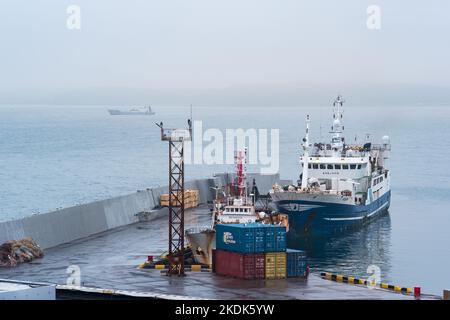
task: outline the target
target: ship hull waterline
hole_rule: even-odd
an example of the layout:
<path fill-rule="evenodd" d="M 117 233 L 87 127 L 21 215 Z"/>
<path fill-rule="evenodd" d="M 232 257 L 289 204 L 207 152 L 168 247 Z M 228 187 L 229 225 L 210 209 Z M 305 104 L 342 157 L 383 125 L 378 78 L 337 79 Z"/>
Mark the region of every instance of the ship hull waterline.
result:
<path fill-rule="evenodd" d="M 288 215 L 289 225 L 288 240 L 291 241 L 297 238 L 310 237 L 316 236 L 321 237 L 343 233 L 356 229 L 365 225 L 374 219 L 382 215 L 387 213 L 390 205 L 391 192 L 389 191 L 382 196 L 371 203 L 366 205 L 356 205 L 336 203 L 329 202 L 329 203 L 303 199 L 275 200 L 272 202 L 278 211 Z"/>

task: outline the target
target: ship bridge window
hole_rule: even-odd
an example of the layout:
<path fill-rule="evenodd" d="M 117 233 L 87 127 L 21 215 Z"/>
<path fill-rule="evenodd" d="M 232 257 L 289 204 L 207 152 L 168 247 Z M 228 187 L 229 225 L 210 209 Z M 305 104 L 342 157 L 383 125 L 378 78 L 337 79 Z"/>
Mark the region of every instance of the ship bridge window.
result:
<path fill-rule="evenodd" d="M 334 166 L 336 170 L 340 170 L 341 169 L 341 165 L 339 164 L 335 164 L 335 166 Z"/>
<path fill-rule="evenodd" d="M 362 169 L 360 168 L 362 167 L 360 163 L 357 167 L 357 169 Z"/>
<path fill-rule="evenodd" d="M 374 186 L 382 182 L 382 177 L 379 177 L 373 181 L 373 186 Z"/>
<path fill-rule="evenodd" d="M 310 165 L 312 164 L 308 164 L 308 169 L 311 169 L 312 166 Z"/>
<path fill-rule="evenodd" d="M 332 170 L 333 169 L 333 165 L 332 164 L 328 164 L 327 167 L 327 169 L 331 169 Z"/>
<path fill-rule="evenodd" d="M 351 164 L 350 167 L 350 169 L 356 169 L 356 164 Z"/>
<path fill-rule="evenodd" d="M 313 164 L 313 169 L 318 169 L 319 168 L 318 164 Z"/>
<path fill-rule="evenodd" d="M 350 169 L 349 168 L 348 164 L 343 164 L 342 167 L 344 170 Z"/>
<path fill-rule="evenodd" d="M 320 169 L 325 169 L 325 167 L 326 169 L 325 164 L 320 164 Z"/>

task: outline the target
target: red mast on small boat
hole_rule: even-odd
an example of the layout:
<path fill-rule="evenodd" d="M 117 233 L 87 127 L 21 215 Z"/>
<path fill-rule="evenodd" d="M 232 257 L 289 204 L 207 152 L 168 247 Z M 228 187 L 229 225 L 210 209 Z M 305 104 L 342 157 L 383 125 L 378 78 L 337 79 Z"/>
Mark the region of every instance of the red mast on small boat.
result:
<path fill-rule="evenodd" d="M 244 151 L 237 151 L 235 154 L 236 169 L 237 181 L 237 192 L 238 196 L 245 199 L 247 195 L 246 194 L 246 160 L 247 150 L 245 147 Z"/>

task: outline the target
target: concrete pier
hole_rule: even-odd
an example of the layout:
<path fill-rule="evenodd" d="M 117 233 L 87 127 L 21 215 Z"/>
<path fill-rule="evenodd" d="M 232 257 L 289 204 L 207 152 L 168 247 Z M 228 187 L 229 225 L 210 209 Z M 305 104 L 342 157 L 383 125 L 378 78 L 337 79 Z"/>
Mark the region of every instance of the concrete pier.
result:
<path fill-rule="evenodd" d="M 151 220 L 167 213 L 165 209 L 158 210 L 159 196 L 163 193 L 168 193 L 168 187 L 158 187 L 139 191 L 135 193 L 71 207 L 42 214 L 33 215 L 22 219 L 0 223 L 0 244 L 9 240 L 16 240 L 31 236 L 44 250 L 50 248 L 94 235 L 106 231 L 138 222 L 140 217 L 139 213 L 146 212 L 145 220 Z M 222 173 L 208 179 L 200 179 L 186 182 L 186 188 L 198 189 L 200 194 L 199 203 L 206 203 L 213 200 L 214 193 L 211 187 L 218 186 L 224 186 L 228 183 L 233 181 L 233 174 Z M 280 181 L 279 174 L 271 175 L 248 174 L 248 180 L 251 184 L 254 177 L 261 193 L 266 193 L 274 183 Z"/>
<path fill-rule="evenodd" d="M 82 239 L 63 244 L 46 250 L 44 258 L 10 269 L 0 269 L 0 278 L 49 283 L 62 285 L 71 284 L 79 275 L 79 284 L 84 287 L 99 288 L 98 292 L 110 292 L 114 291 L 133 292 L 133 296 L 166 299 L 192 298 L 201 299 L 396 299 L 413 299 L 413 296 L 377 289 L 369 289 L 363 286 L 352 285 L 325 280 L 313 273 L 308 279 L 252 280 L 246 281 L 218 276 L 209 272 L 188 272 L 186 277 L 168 277 L 161 274 L 160 270 L 146 270 L 138 269 L 138 265 L 147 259 L 147 255 L 159 255 L 167 250 L 167 217 L 161 217 L 153 220 L 131 224 L 110 230 Z M 209 223 L 211 214 L 208 205 L 204 205 L 186 211 L 186 228 Z M 67 272 L 79 269 L 77 274 Z"/>
<path fill-rule="evenodd" d="M 145 261 L 148 255 L 158 256 L 167 250 L 168 237 L 167 228 L 167 208 L 158 208 L 159 195 L 167 192 L 167 188 L 162 187 L 140 191 L 128 195 L 77 206 L 13 221 L 0 223 L 0 242 L 32 236 L 45 250 L 44 258 L 13 268 L 0 268 L 0 278 L 54 284 L 61 288 L 69 295 L 78 291 L 66 288 L 73 288 L 72 284 L 78 281 L 80 285 L 91 289 L 89 294 L 102 295 L 103 292 L 133 292 L 131 296 L 164 299 L 179 298 L 213 299 L 413 299 L 412 295 L 406 295 L 378 289 L 369 289 L 363 286 L 352 285 L 324 280 L 317 274 L 313 274 L 307 279 L 293 279 L 245 281 L 218 276 L 209 272 L 188 272 L 187 276 L 182 278 L 163 276 L 159 270 L 146 270 L 138 269 L 138 265 Z M 185 222 L 186 228 L 210 224 L 211 213 L 206 203 L 214 198 L 213 186 L 224 186 L 233 180 L 233 176 L 229 174 L 221 174 L 209 179 L 202 179 L 186 182 L 186 188 L 200 189 L 200 206 L 186 211 Z M 280 181 L 278 175 L 265 176 L 248 174 L 249 181 L 255 178 L 261 193 L 267 193 L 274 183 L 286 184 L 290 181 Z"/>

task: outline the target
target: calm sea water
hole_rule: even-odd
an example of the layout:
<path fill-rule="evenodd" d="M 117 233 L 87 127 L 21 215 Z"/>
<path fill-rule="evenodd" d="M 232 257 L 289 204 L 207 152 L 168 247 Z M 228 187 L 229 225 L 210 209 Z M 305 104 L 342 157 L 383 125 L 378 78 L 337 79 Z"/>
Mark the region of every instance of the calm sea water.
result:
<path fill-rule="evenodd" d="M 155 121 L 178 127 L 184 125 L 189 113 L 189 108 L 155 108 L 157 115 L 152 117 L 110 117 L 105 107 L 1 106 L 0 114 L 0 221 L 15 219 L 36 213 L 133 192 L 138 189 L 167 184 L 167 145 L 161 142 Z M 380 266 L 382 280 L 404 286 L 421 285 L 424 291 L 440 294 L 442 289 L 450 286 L 450 172 L 448 160 L 450 156 L 450 107 L 394 107 L 390 108 L 346 107 L 344 121 L 347 140 L 353 140 L 356 134 L 361 141 L 368 132 L 376 140 L 386 134 L 391 137 L 392 149 L 390 163 L 392 175 L 392 203 L 389 215 L 354 233 L 327 240 L 318 240 L 303 244 L 311 257 L 311 266 L 316 270 L 326 270 L 350 275 L 367 276 L 366 268 L 373 264 Z M 271 128 L 280 129 L 280 173 L 283 178 L 297 179 L 300 140 L 304 132 L 304 116 L 310 113 L 313 139 L 326 137 L 331 121 L 331 107 L 297 108 L 194 108 L 194 119 L 203 121 L 204 128 Z M 187 166 L 187 178 L 207 177 L 216 172 L 233 170 L 232 165 L 197 166 Z"/>

